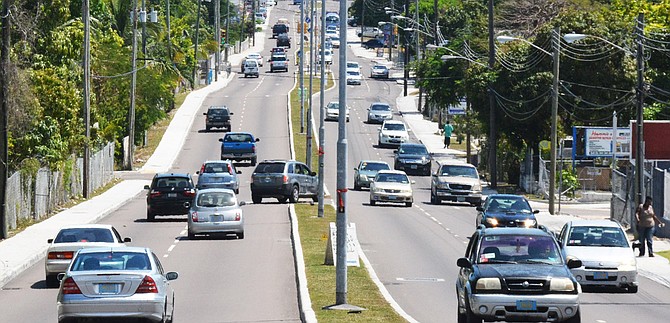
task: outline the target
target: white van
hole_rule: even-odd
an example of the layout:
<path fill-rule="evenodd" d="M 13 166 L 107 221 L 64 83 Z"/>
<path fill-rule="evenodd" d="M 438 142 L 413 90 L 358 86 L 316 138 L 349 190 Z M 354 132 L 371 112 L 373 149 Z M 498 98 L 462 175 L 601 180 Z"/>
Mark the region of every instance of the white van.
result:
<path fill-rule="evenodd" d="M 249 76 L 252 76 L 259 77 L 259 66 L 258 62 L 254 59 L 246 59 L 243 64 L 244 76 L 245 78 Z"/>

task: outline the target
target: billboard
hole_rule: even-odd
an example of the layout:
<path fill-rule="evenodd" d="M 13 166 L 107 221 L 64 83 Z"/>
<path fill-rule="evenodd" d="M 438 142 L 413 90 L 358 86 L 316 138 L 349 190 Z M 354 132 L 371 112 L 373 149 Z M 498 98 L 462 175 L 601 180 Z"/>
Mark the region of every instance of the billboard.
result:
<path fill-rule="evenodd" d="M 602 157 L 612 157 L 613 153 L 612 144 L 613 128 L 609 127 L 573 127 L 573 151 L 575 159 L 586 159 Z M 617 158 L 629 158 L 631 149 L 631 132 L 629 128 L 617 128 L 616 147 L 616 154 Z"/>
<path fill-rule="evenodd" d="M 643 122 L 644 159 L 649 160 L 670 160 L 670 146 L 667 142 L 668 138 L 670 138 L 670 120 L 649 120 Z M 632 120 L 630 124 L 632 143 L 630 155 L 630 159 L 635 159 L 637 148 L 637 124 L 635 120 Z"/>

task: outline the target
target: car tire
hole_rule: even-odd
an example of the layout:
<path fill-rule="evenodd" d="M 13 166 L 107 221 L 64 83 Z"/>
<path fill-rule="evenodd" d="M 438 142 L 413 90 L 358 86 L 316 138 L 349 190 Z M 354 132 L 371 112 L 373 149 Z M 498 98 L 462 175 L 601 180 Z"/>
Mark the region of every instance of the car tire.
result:
<path fill-rule="evenodd" d="M 283 204 L 287 203 L 288 199 L 288 197 L 281 197 L 277 198 L 278 202 L 282 204 Z"/>
<path fill-rule="evenodd" d="M 206 132 L 209 132 L 211 128 L 208 126 L 206 126 Z"/>
<path fill-rule="evenodd" d="M 234 192 L 235 194 L 239 194 L 239 189 L 235 189 Z"/>
<path fill-rule="evenodd" d="M 405 205 L 407 207 L 412 207 L 413 203 L 411 202 L 406 202 Z"/>
<path fill-rule="evenodd" d="M 430 199 L 430 203 L 436 205 L 442 204 L 441 203 L 441 202 L 433 192 L 431 191 Z"/>
<path fill-rule="evenodd" d="M 578 309 L 574 316 L 564 321 L 564 323 L 581 323 L 581 317 L 580 310 Z"/>
<path fill-rule="evenodd" d="M 318 194 L 316 195 L 314 195 L 311 197 L 313 202 L 317 202 L 319 201 L 319 197 Z"/>
<path fill-rule="evenodd" d="M 629 293 L 637 293 L 638 291 L 638 286 L 628 286 L 627 291 Z"/>
<path fill-rule="evenodd" d="M 244 239 L 244 232 L 236 234 L 238 239 Z"/>
<path fill-rule="evenodd" d="M 257 163 L 257 157 L 252 157 L 250 161 L 250 165 L 253 166 L 255 166 Z"/>
<path fill-rule="evenodd" d="M 54 288 L 59 286 L 59 282 L 57 276 L 58 275 L 46 275 L 45 278 L 45 284 L 47 288 Z"/>
<path fill-rule="evenodd" d="M 196 236 L 195 238 L 195 233 L 194 233 L 190 231 L 188 231 L 187 236 L 188 234 L 188 239 L 191 240 L 195 240 Z"/>
<path fill-rule="evenodd" d="M 358 184 L 356 180 L 354 180 L 354 189 L 355 191 L 359 191 L 361 190 L 361 186 L 359 185 Z"/>
<path fill-rule="evenodd" d="M 253 204 L 261 204 L 262 200 L 262 197 L 257 195 L 252 194 L 252 200 Z"/>
<path fill-rule="evenodd" d="M 147 211 L 147 218 L 146 216 L 147 221 L 154 221 L 155 219 L 155 214 L 149 211 Z"/>
<path fill-rule="evenodd" d="M 369 202 L 371 206 L 375 206 L 376 205 L 376 201 L 372 200 L 369 201 L 371 202 Z"/>
<path fill-rule="evenodd" d="M 291 194 L 288 197 L 290 202 L 293 203 L 297 203 L 299 199 L 299 186 L 294 184 L 291 190 Z"/>
<path fill-rule="evenodd" d="M 470 307 L 469 302 L 467 299 L 467 294 L 466 296 L 466 301 L 465 308 L 466 306 L 465 321 L 467 323 L 482 323 L 482 319 L 474 314 L 471 310 Z"/>

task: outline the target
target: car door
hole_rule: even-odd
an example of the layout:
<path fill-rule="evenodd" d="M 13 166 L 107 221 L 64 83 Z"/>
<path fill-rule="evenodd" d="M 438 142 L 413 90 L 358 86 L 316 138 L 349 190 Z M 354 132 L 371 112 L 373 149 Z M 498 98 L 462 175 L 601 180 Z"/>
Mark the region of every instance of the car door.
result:
<path fill-rule="evenodd" d="M 307 170 L 306 165 L 300 163 L 296 163 L 295 167 L 295 171 L 297 179 L 298 179 L 300 188 L 300 195 L 304 195 L 309 194 L 310 190 L 309 186 L 310 184 L 306 174 Z"/>
<path fill-rule="evenodd" d="M 466 289 L 468 288 L 468 284 L 469 278 L 472 273 L 473 269 L 465 267 L 460 267 L 457 279 L 456 286 L 459 305 L 463 307 L 465 306 Z M 478 234 L 476 231 L 471 237 L 467 246 L 465 254 L 465 258 L 469 259 L 472 264 L 474 264 L 476 260 L 474 256 L 476 252 L 478 236 Z"/>
<path fill-rule="evenodd" d="M 305 165 L 303 165 L 304 174 L 306 181 L 308 190 L 308 194 L 317 194 L 318 184 L 318 177 L 313 175 L 312 176 L 312 171 Z"/>
<path fill-rule="evenodd" d="M 163 289 L 167 298 L 167 302 L 165 308 L 165 315 L 168 315 L 169 313 L 173 313 L 174 299 L 174 292 L 170 284 L 169 280 L 165 277 L 165 273 L 161 263 L 160 262 L 158 257 L 152 252 L 151 254 L 157 267 L 156 270 L 160 275 L 160 283 L 163 287 Z"/>

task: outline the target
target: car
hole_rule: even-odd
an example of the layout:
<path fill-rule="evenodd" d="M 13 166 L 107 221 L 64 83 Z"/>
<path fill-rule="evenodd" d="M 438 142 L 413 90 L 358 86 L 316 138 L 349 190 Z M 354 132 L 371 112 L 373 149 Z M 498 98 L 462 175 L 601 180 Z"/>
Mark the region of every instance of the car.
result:
<path fill-rule="evenodd" d="M 310 197 L 314 202 L 318 202 L 318 180 L 315 172 L 312 172 L 304 163 L 293 160 L 266 160 L 259 163 L 253 172 L 251 178 L 251 186 L 252 200 L 254 204 L 260 204 L 265 197 L 271 197 L 275 198 L 281 203 L 285 203 L 288 201 L 292 203 L 297 203 L 300 197 Z"/>
<path fill-rule="evenodd" d="M 355 71 L 351 70 L 346 72 L 346 84 L 349 85 L 361 85 L 362 81 L 362 76 L 360 71 Z"/>
<path fill-rule="evenodd" d="M 273 47 L 271 50 L 271 56 L 277 54 L 281 54 L 286 55 L 287 51 L 286 52 L 286 48 L 282 47 Z"/>
<path fill-rule="evenodd" d="M 487 227 L 511 227 L 532 228 L 537 227 L 538 223 L 535 214 L 539 213 L 539 210 L 533 210 L 525 197 L 519 195 L 507 194 L 492 194 L 488 195 L 483 205 L 477 207 L 478 214 L 476 220 L 476 226 L 483 225 Z"/>
<path fill-rule="evenodd" d="M 339 32 L 335 29 L 327 29 L 325 32 L 325 36 L 327 37 L 331 37 L 336 36 L 334 37 L 339 37 Z"/>
<path fill-rule="evenodd" d="M 368 109 L 367 119 L 367 123 L 383 123 L 385 120 L 389 120 L 393 119 L 393 113 L 390 105 L 386 103 L 380 102 L 373 102 Z"/>
<path fill-rule="evenodd" d="M 119 233 L 112 225 L 102 224 L 82 224 L 80 225 L 70 225 L 62 227 L 53 239 L 47 239 L 48 246 L 45 259 L 45 282 L 48 287 L 57 287 L 59 283 L 57 275 L 61 273 L 65 273 L 76 251 L 83 248 L 124 246 L 126 242 L 131 242 L 131 238 L 127 237 L 122 239 Z"/>
<path fill-rule="evenodd" d="M 231 131 L 231 120 L 230 116 L 235 114 L 232 112 L 230 112 L 227 106 L 210 106 L 207 111 L 202 114 L 206 116 L 205 121 L 205 127 L 206 131 L 210 131 L 213 128 L 222 128 L 226 131 Z"/>
<path fill-rule="evenodd" d="M 287 71 L 288 73 L 288 62 L 289 60 L 286 55 L 272 54 L 270 61 L 269 59 L 270 65 L 270 72 L 281 71 Z"/>
<path fill-rule="evenodd" d="M 385 46 L 384 42 L 382 40 L 375 38 L 371 39 L 370 39 L 361 43 L 361 46 L 365 49 L 369 49 L 384 48 Z"/>
<path fill-rule="evenodd" d="M 266 20 L 265 14 L 264 14 L 260 12 L 256 12 L 254 16 L 255 20 L 256 20 L 256 24 L 264 24 Z"/>
<path fill-rule="evenodd" d="M 404 203 L 406 207 L 411 207 L 413 203 L 413 197 L 412 182 L 404 171 L 393 170 L 379 170 L 375 176 L 373 181 L 370 185 L 370 193 L 369 202 L 371 206 L 375 206 L 379 202 Z"/>
<path fill-rule="evenodd" d="M 402 170 L 407 173 L 414 172 L 427 176 L 431 176 L 431 165 L 432 157 L 425 145 L 418 143 L 412 143 L 404 142 L 406 143 L 401 143 L 397 150 L 394 151 L 394 169 L 398 170 Z"/>
<path fill-rule="evenodd" d="M 277 38 L 278 35 L 283 34 L 287 34 L 289 31 L 289 26 L 288 24 L 277 22 L 272 28 L 272 38 Z"/>
<path fill-rule="evenodd" d="M 274 0 L 266 0 L 265 5 L 267 7 L 275 6 L 276 5 L 276 1 Z"/>
<path fill-rule="evenodd" d="M 242 74 L 243 72 L 245 78 L 250 76 L 259 77 L 259 64 L 257 60 L 253 59 L 247 59 L 243 61 L 242 66 Z"/>
<path fill-rule="evenodd" d="M 239 182 L 238 175 L 242 172 L 237 170 L 231 160 L 212 160 L 210 161 L 205 161 L 202 165 L 199 171 L 195 172 L 199 175 L 197 180 L 196 189 L 221 188 L 225 188 L 233 190 L 237 195 L 239 192 Z"/>
<path fill-rule="evenodd" d="M 291 42 L 290 37 L 285 33 L 281 33 L 283 34 L 278 34 L 276 37 L 276 47 L 280 47 L 291 48 Z"/>
<path fill-rule="evenodd" d="M 333 60 L 333 58 L 332 51 L 329 49 L 325 49 L 323 52 L 324 58 L 324 62 L 327 64 L 332 64 Z M 316 57 L 316 60 L 319 65 L 321 62 L 321 51 L 319 51 Z"/>
<path fill-rule="evenodd" d="M 389 68 L 384 65 L 379 64 L 375 64 L 371 69 L 370 79 L 371 78 L 379 78 L 388 79 L 389 77 Z"/>
<path fill-rule="evenodd" d="M 335 101 L 330 101 L 327 105 L 325 109 L 326 111 L 325 118 L 323 118 L 327 121 L 328 120 L 338 121 L 339 119 L 339 102 Z M 347 107 L 346 112 L 346 122 L 349 122 L 350 118 L 349 107 Z"/>
<path fill-rule="evenodd" d="M 153 322 L 173 322 L 175 294 L 170 282 L 178 278 L 178 272 L 165 272 L 159 258 L 149 248 L 118 246 L 103 248 L 88 248 L 79 250 L 74 257 L 67 271 L 60 275 L 62 279 L 56 302 L 58 322 L 68 322 L 87 319 L 136 319 Z"/>
<path fill-rule="evenodd" d="M 243 161 L 249 161 L 251 166 L 255 166 L 257 161 L 257 142 L 261 142 L 259 138 L 254 137 L 254 135 L 248 132 L 229 132 L 224 137 L 219 139 L 221 143 L 220 152 L 220 156 L 221 160 L 230 160 L 238 162 Z"/>
<path fill-rule="evenodd" d="M 359 72 L 361 71 L 360 64 L 357 62 L 351 61 L 347 61 L 346 64 L 346 71 L 355 71 Z"/>
<path fill-rule="evenodd" d="M 333 24 L 331 24 L 326 26 L 326 32 L 329 31 L 334 31 L 338 33 L 339 33 L 339 25 Z"/>
<path fill-rule="evenodd" d="M 384 120 L 381 126 L 378 131 L 378 147 L 391 146 L 399 146 L 401 143 L 409 141 L 409 135 L 407 127 L 402 121 L 394 120 Z"/>
<path fill-rule="evenodd" d="M 376 27 L 363 27 L 363 28 L 362 32 L 358 31 L 357 36 L 362 38 L 367 37 L 373 37 L 376 39 L 383 36 L 383 31 L 380 29 Z"/>
<path fill-rule="evenodd" d="M 464 257 L 457 259 L 456 265 L 460 268 L 456 281 L 457 315 L 457 322 L 508 321 L 559 322 L 576 323 L 581 321 L 579 297 L 581 293 L 581 287 L 569 270 L 582 265 L 580 260 L 572 258 L 565 261 L 553 235 L 544 228 L 486 228 L 482 226 L 473 233 L 468 242 Z"/>
<path fill-rule="evenodd" d="M 263 67 L 263 58 L 261 54 L 259 53 L 250 53 L 246 55 L 245 59 L 253 59 L 257 61 L 260 67 Z"/>
<path fill-rule="evenodd" d="M 359 162 L 358 166 L 354 168 L 354 190 L 359 190 L 363 187 L 369 188 L 371 183 L 375 177 L 378 172 L 382 170 L 390 170 L 389 164 L 383 161 L 367 160 L 363 160 Z"/>
<path fill-rule="evenodd" d="M 146 200 L 147 206 L 147 211 L 146 220 L 153 221 L 157 215 L 182 215 L 187 214 L 195 194 L 195 188 L 191 176 L 185 173 L 159 173 L 154 175 L 151 185 L 145 185 L 144 188 L 147 192 Z"/>
<path fill-rule="evenodd" d="M 430 200 L 431 204 L 440 204 L 444 200 L 455 202 L 467 202 L 474 206 L 480 206 L 482 203 L 482 186 L 477 169 L 474 165 L 453 159 L 433 159 L 436 171 L 431 177 L 431 191 Z"/>
<path fill-rule="evenodd" d="M 331 43 L 333 48 L 340 48 L 340 46 L 341 44 L 339 35 L 335 36 L 330 36 L 330 43 Z"/>
<path fill-rule="evenodd" d="M 238 202 L 235 193 L 231 189 L 214 188 L 209 189 L 202 189 L 198 191 L 189 211 L 187 230 L 189 239 L 194 239 L 196 235 L 203 234 L 235 234 L 238 239 L 244 239 L 244 218 L 241 206 L 245 205 L 244 201 Z"/>
<path fill-rule="evenodd" d="M 302 4 L 303 0 L 293 0 L 293 5 L 298 5 Z"/>
<path fill-rule="evenodd" d="M 565 223 L 558 235 L 558 240 L 565 258 L 576 257 L 582 261 L 583 266 L 571 269 L 573 275 L 583 288 L 592 287 L 618 288 L 634 294 L 638 291 L 637 266 L 635 254 L 622 226 L 618 222 L 611 220 L 574 220 Z"/>
<path fill-rule="evenodd" d="M 352 27 L 356 27 L 358 24 L 358 19 L 355 17 L 351 17 L 347 18 L 347 24 Z"/>

